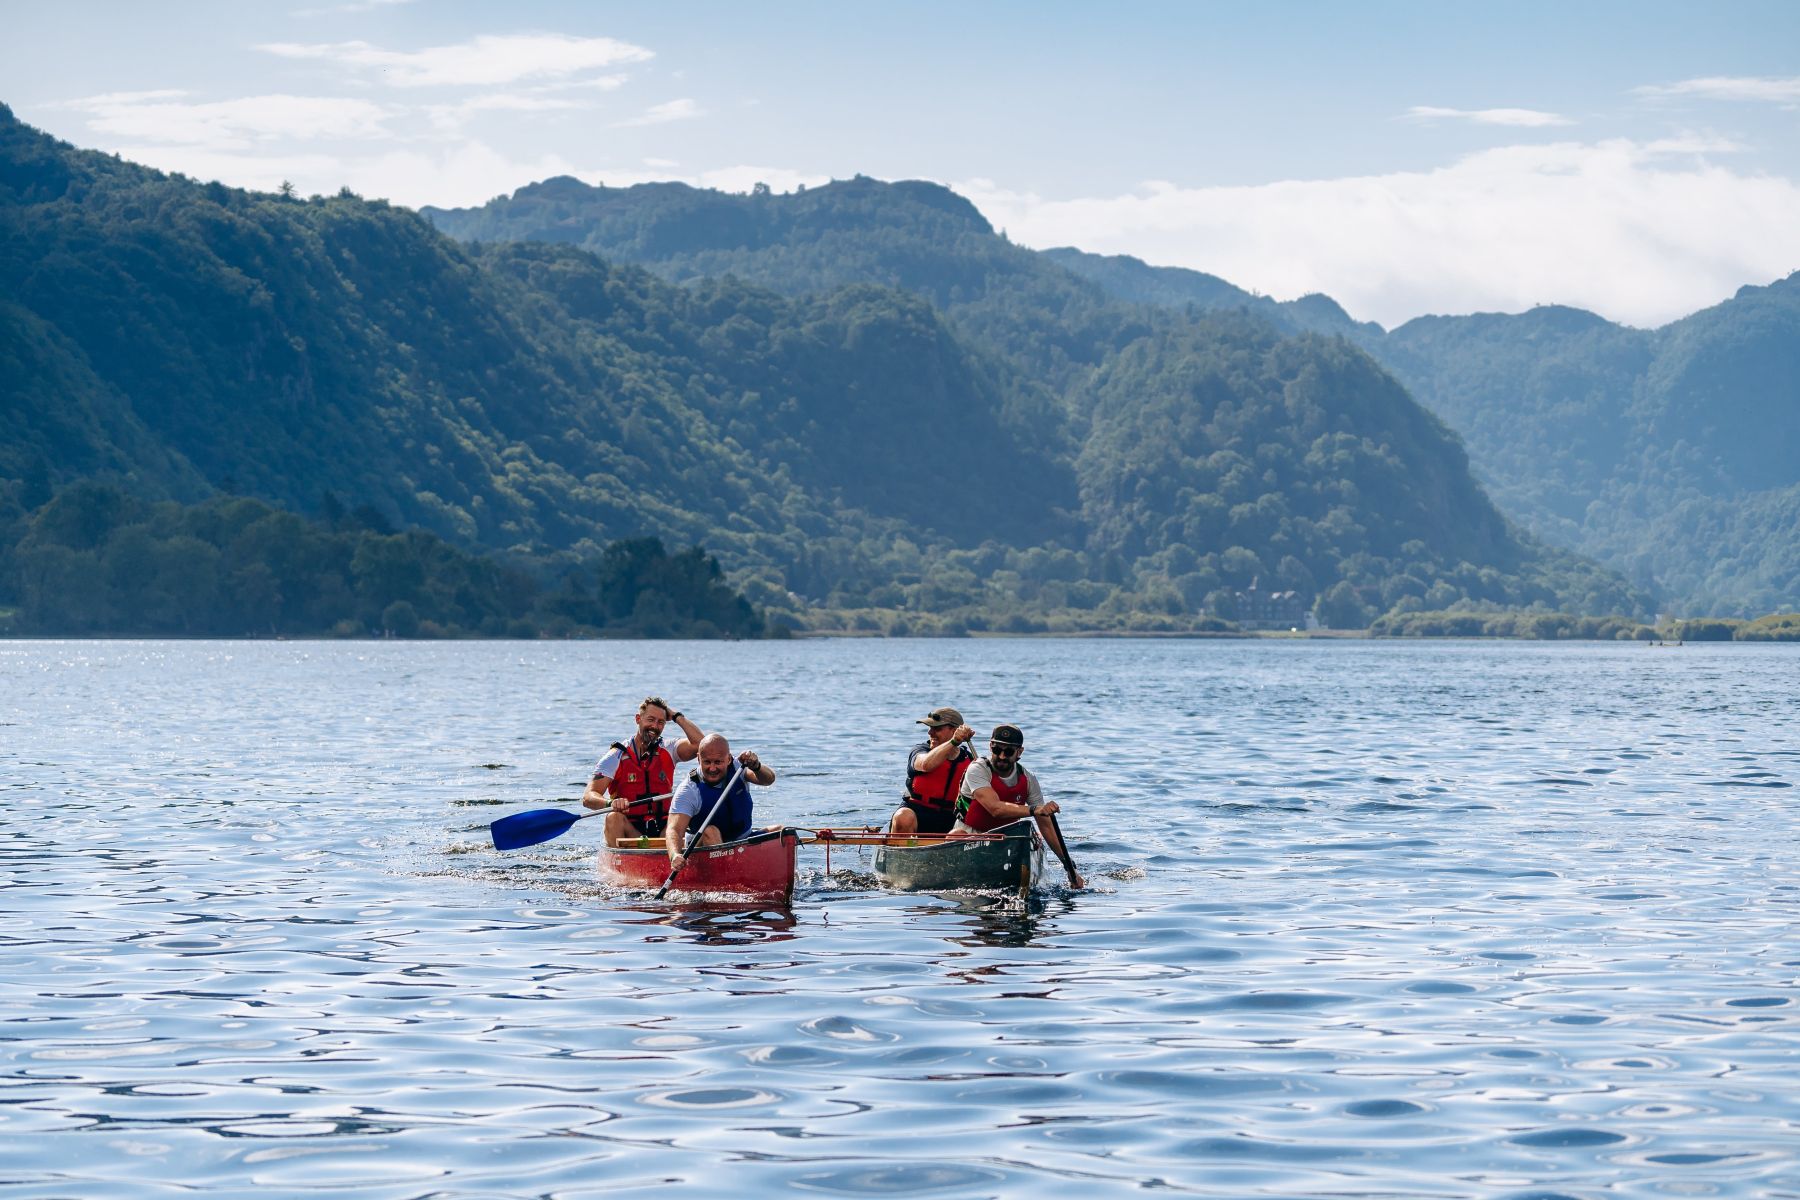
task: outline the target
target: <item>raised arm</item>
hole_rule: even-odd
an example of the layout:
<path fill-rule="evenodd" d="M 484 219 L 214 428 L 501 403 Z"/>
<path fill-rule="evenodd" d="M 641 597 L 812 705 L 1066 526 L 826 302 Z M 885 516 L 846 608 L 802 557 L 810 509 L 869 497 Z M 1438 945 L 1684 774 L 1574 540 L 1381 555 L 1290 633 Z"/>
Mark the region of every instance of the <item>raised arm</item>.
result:
<path fill-rule="evenodd" d="M 966 725 L 958 727 L 953 736 L 946 741 L 926 751 L 922 751 L 914 757 L 913 770 L 922 773 L 929 772 L 950 759 L 975 735 L 973 729 Z"/>
<path fill-rule="evenodd" d="M 697 755 L 699 744 L 703 737 L 703 731 L 681 712 L 672 712 L 670 719 L 680 727 L 684 736 L 672 747 L 672 754 L 676 762 L 693 760 Z"/>
<path fill-rule="evenodd" d="M 753 751 L 747 750 L 738 755 L 738 760 L 743 767 L 747 780 L 762 786 L 769 786 L 776 780 L 776 773 L 765 764 L 761 763 L 759 756 Z"/>

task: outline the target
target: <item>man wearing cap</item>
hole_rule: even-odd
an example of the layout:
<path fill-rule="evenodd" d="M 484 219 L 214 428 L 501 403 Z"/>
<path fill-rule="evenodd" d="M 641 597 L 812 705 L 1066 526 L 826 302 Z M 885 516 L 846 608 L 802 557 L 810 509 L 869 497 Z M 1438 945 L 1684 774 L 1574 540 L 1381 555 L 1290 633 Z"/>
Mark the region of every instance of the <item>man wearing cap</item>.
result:
<path fill-rule="evenodd" d="M 1086 886 L 1069 857 L 1053 817 L 1060 809 L 1056 801 L 1044 801 L 1038 779 L 1025 771 L 1019 761 L 1023 747 L 1023 732 L 1013 724 L 997 725 L 990 736 L 989 754 L 971 763 L 963 774 L 952 835 L 978 833 L 1000 828 L 1028 816 L 1034 817 L 1043 840 L 1065 865 L 1071 886 L 1078 889 Z"/>
<path fill-rule="evenodd" d="M 939 707 L 917 722 L 927 726 L 927 739 L 909 751 L 904 799 L 890 820 L 890 835 L 945 834 L 955 821 L 955 807 L 963 775 L 975 758 L 967 745 L 974 732 L 955 708 Z"/>

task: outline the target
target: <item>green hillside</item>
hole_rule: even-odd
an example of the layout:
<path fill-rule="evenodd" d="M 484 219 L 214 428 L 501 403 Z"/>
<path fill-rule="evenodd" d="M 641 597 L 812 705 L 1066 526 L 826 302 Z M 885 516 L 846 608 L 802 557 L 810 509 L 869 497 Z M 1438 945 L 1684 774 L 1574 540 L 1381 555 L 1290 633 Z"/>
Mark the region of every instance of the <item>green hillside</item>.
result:
<path fill-rule="evenodd" d="M 1222 608 L 1218 593 L 1282 580 L 1347 622 L 1385 611 L 1481 603 L 1644 612 L 1645 598 L 1593 566 L 1519 539 L 1473 483 L 1456 439 L 1367 358 L 1339 339 L 1295 337 L 1259 318 L 1207 319 L 1109 299 L 1100 287 L 996 236 L 967 204 L 939 187 L 856 180 L 792 197 L 719 195 L 672 187 L 610 191 L 557 180 L 529 190 L 536 241 L 505 240 L 506 213 L 489 206 L 482 242 L 455 242 L 413 212 L 357 198 L 262 195 L 162 174 L 57 143 L 0 112 L 0 527 L 5 548 L 21 547 L 49 497 L 85 479 L 116 483 L 139 501 L 201 502 L 224 491 L 310 514 L 329 492 L 398 526 L 526 562 L 597 557 L 608 542 L 648 537 L 706 548 L 755 604 L 802 624 L 864 609 L 880 629 L 1199 627 Z M 596 257 L 583 221 L 596 198 L 622 246 Z M 17 554 L 0 571 L 17 599 Z"/>
<path fill-rule="evenodd" d="M 1800 502 L 1800 273 L 1765 287 L 1744 287 L 1730 300 L 1657 330 L 1632 329 L 1580 310 L 1548 305 L 1524 313 L 1418 318 L 1390 332 L 1352 321 L 1322 296 L 1281 304 L 1242 292 L 1204 273 L 1064 250 L 1048 256 L 1119 298 L 1198 310 L 1250 308 L 1287 328 L 1341 332 L 1366 350 L 1465 438 L 1476 472 L 1504 511 L 1547 540 L 1592 555 L 1666 597 L 1678 611 L 1753 614 L 1800 604 L 1800 546 L 1796 546 L 1794 513 Z"/>

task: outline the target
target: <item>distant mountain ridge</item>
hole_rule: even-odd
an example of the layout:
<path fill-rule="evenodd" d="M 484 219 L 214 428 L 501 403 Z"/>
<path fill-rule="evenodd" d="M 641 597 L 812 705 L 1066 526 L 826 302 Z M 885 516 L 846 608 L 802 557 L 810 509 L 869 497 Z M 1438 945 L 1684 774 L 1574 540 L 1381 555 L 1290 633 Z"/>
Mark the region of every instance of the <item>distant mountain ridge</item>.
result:
<path fill-rule="evenodd" d="M 714 551 L 753 602 L 803 620 L 812 609 L 875 610 L 878 629 L 1043 628 L 1043 621 L 1179 628 L 1224 609 L 1251 582 L 1303 589 L 1334 624 L 1461 602 L 1643 612 L 1646 599 L 1604 571 L 1516 536 L 1472 479 L 1457 439 L 1348 342 L 1284 332 L 1255 314 L 1195 315 L 1131 303 L 994 233 L 967 202 L 938 186 L 854 180 L 797 196 L 723 197 L 673 185 L 603 191 L 556 179 L 529 191 L 533 238 L 505 239 L 506 211 L 487 212 L 476 244 L 450 240 L 413 212 L 353 197 L 274 197 L 170 176 L 57 143 L 0 112 L 0 525 L 38 493 L 87 477 L 114 481 L 145 497 L 195 498 L 226 488 L 305 510 L 327 491 L 467 544 L 552 555 L 653 533 Z M 581 246 L 596 191 L 620 249 L 603 260 Z M 683 287 L 629 265 L 636 253 Z"/>
<path fill-rule="evenodd" d="M 1390 331 L 1351 320 L 1319 296 L 1282 304 L 1247 294 L 1203 273 L 1058 249 L 1048 256 L 1117 296 L 1170 307 L 1251 308 L 1290 328 L 1343 334 L 1369 352 L 1466 439 L 1474 466 L 1504 510 L 1539 534 L 1622 569 L 1643 586 L 1663 589 L 1680 610 L 1748 615 L 1800 606 L 1800 297 L 1800 272 L 1766 286 L 1743 286 L 1732 299 L 1652 331 L 1621 326 L 1586 310 L 1548 304 L 1523 313 L 1419 317 Z"/>
<path fill-rule="evenodd" d="M 1041 252 L 1045 257 L 1077 275 L 1099 284 L 1109 295 L 1139 303 L 1176 308 L 1193 307 L 1203 311 L 1250 310 L 1288 331 L 1333 334 L 1354 338 L 1379 337 L 1383 331 L 1377 323 L 1355 321 L 1334 299 L 1316 292 L 1285 303 L 1247 291 L 1216 276 L 1186 268 L 1154 267 L 1127 255 L 1101 256 L 1065 246 Z"/>
<path fill-rule="evenodd" d="M 1117 302 L 1172 311 L 1252 313 L 1286 332 L 1343 336 L 1368 352 L 1465 439 L 1474 468 L 1506 513 L 1544 538 L 1612 565 L 1680 611 L 1750 614 L 1800 606 L 1800 466 L 1798 276 L 1741 291 L 1731 300 L 1657 330 L 1625 328 L 1584 310 L 1548 305 L 1524 313 L 1420 317 L 1391 331 L 1353 318 L 1323 294 L 1279 303 L 1202 272 L 1062 248 L 1035 253 L 1005 242 L 961 197 L 933 183 L 883 184 L 859 178 L 791 195 L 731 196 L 672 184 L 596 189 L 570 179 L 528 187 L 470 210 L 424 210 L 439 227 L 462 238 L 554 238 L 641 265 L 679 283 L 728 272 L 793 295 L 862 279 L 921 293 L 976 336 L 1016 354 L 1034 331 L 1003 314 L 1006 293 L 1058 314 L 1066 336 L 1043 339 L 1028 367 L 1060 388 L 1104 357 L 1090 352 L 1131 335 L 1114 310 L 1041 270 L 1045 261 Z"/>

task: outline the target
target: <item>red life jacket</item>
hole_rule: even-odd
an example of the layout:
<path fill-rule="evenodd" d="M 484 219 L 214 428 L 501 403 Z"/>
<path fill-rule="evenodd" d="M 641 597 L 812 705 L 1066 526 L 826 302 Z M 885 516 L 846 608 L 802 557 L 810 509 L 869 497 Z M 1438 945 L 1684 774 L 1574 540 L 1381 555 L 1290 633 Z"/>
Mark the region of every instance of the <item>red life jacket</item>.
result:
<path fill-rule="evenodd" d="M 675 763 L 672 755 L 659 741 L 647 757 L 638 757 L 634 739 L 630 742 L 614 742 L 613 747 L 621 752 L 620 763 L 609 790 L 613 796 L 623 796 L 629 803 L 650 796 L 664 797 L 628 815 L 636 820 L 648 819 L 660 821 L 666 818 L 671 800 Z"/>
<path fill-rule="evenodd" d="M 905 799 L 926 809 L 946 812 L 952 810 L 955 804 L 963 776 L 975 758 L 965 746 L 959 745 L 949 758 L 930 771 L 918 772 L 913 765 L 919 754 L 934 749 L 928 740 L 915 747 L 908 757 Z"/>
<path fill-rule="evenodd" d="M 977 832 L 986 832 L 1009 824 L 1020 818 L 996 815 L 972 796 L 962 796 L 958 803 L 958 819 Z M 1029 778 L 1023 766 L 1018 767 L 1016 782 L 1006 784 L 991 759 L 985 760 L 992 773 L 990 785 L 1002 803 L 1026 805 L 1029 795 Z"/>

